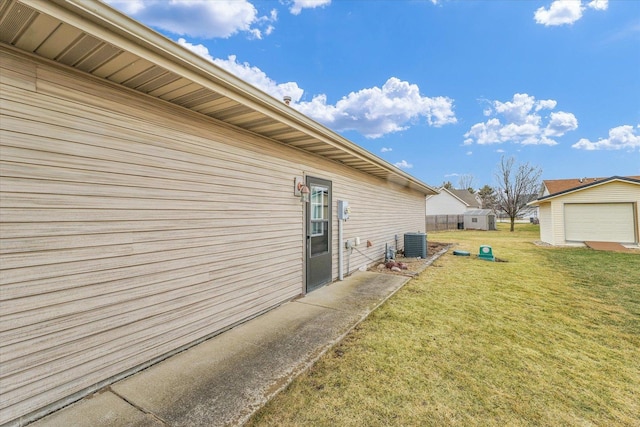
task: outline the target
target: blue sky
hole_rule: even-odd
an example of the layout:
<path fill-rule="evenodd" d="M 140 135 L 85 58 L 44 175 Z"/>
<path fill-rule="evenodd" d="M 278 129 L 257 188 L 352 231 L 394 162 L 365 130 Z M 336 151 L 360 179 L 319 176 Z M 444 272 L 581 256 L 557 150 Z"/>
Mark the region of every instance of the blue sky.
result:
<path fill-rule="evenodd" d="M 108 0 L 109 4 L 279 99 L 286 95 L 293 97 L 291 106 L 425 182 L 436 186 L 447 180 L 457 186 L 461 176 L 473 176 L 473 186 L 492 185 L 502 155 L 542 167 L 544 179 L 640 175 L 640 1 L 630 0 L 217 0 Z"/>

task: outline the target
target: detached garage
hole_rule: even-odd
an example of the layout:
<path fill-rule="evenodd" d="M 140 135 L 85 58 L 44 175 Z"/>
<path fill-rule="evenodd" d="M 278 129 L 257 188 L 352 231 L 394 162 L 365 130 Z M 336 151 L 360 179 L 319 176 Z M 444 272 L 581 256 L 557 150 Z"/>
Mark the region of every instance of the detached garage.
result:
<path fill-rule="evenodd" d="M 614 177 L 606 178 L 544 181 L 543 196 L 530 204 L 540 206 L 540 226 L 541 240 L 554 245 L 577 244 L 587 241 L 612 242 L 630 245 L 638 244 L 640 240 L 638 228 L 639 220 L 638 207 L 640 203 L 640 177 Z"/>

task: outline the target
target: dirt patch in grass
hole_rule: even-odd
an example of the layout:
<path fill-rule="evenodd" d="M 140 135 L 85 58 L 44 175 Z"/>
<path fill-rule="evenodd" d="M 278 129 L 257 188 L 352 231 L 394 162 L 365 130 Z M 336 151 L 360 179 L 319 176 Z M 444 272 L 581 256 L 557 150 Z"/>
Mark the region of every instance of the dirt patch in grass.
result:
<path fill-rule="evenodd" d="M 452 243 L 432 242 L 427 241 L 427 250 L 428 258 L 436 254 L 441 251 L 441 250 L 449 247 L 452 246 Z"/>
<path fill-rule="evenodd" d="M 451 243 L 435 242 L 431 242 L 427 241 L 427 258 L 405 258 L 401 253 L 396 256 L 395 262 L 404 264 L 407 268 L 400 271 L 394 271 L 389 268 L 386 268 L 384 263 L 378 263 L 369 268 L 369 270 L 388 274 L 399 275 L 414 276 L 420 273 L 432 260 L 438 253 L 444 249 L 448 248 L 453 245 Z"/>

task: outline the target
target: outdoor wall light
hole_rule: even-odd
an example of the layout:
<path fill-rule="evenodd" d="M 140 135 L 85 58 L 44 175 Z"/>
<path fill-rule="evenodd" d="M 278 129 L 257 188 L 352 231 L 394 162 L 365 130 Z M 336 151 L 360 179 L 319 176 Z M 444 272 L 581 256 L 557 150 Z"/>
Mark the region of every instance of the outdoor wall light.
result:
<path fill-rule="evenodd" d="M 305 203 L 309 202 L 310 190 L 308 186 L 304 185 L 303 185 L 301 189 L 301 195 L 300 200 L 301 198 L 301 202 Z"/>
<path fill-rule="evenodd" d="M 300 197 L 300 201 L 303 203 L 309 202 L 310 191 L 309 187 L 305 185 L 302 177 L 295 177 L 294 182 L 294 195 Z"/>

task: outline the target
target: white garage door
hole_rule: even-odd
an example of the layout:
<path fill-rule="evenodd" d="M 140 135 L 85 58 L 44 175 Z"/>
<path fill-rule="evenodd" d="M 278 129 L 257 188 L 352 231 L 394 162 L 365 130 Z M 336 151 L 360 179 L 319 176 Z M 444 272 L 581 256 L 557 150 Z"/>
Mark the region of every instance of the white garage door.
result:
<path fill-rule="evenodd" d="M 567 241 L 597 241 L 627 243 L 635 243 L 634 211 L 632 203 L 603 203 L 601 204 L 565 204 L 565 232 Z"/>

